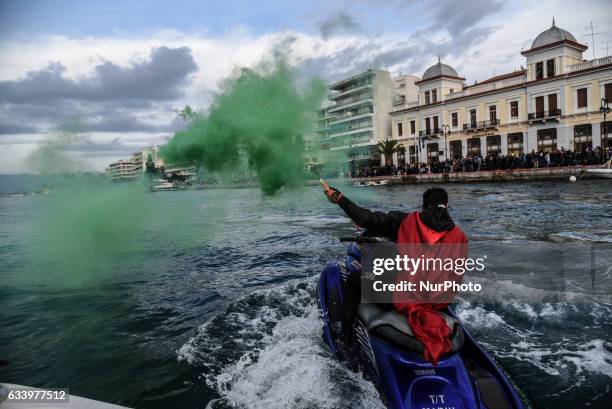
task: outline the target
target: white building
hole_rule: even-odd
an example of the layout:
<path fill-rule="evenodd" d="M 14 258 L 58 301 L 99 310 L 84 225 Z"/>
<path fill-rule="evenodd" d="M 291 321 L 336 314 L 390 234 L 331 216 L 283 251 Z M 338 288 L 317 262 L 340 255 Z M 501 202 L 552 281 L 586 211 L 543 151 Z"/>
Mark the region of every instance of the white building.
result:
<path fill-rule="evenodd" d="M 378 151 L 377 143 L 391 137 L 391 123 L 389 113 L 392 109 L 394 103 L 402 104 L 407 100 L 416 97 L 417 88 L 415 82 L 417 78 L 413 76 L 401 76 L 392 80 L 390 73 L 383 70 L 369 69 L 364 72 L 349 78 L 330 84 L 329 102 L 326 107 L 320 110 L 316 119 L 315 136 L 319 149 L 333 158 L 337 162 L 350 162 L 357 167 L 376 165 L 380 165 L 384 159 Z"/>
<path fill-rule="evenodd" d="M 605 136 L 612 128 L 604 125 L 599 105 L 602 99 L 612 100 L 612 56 L 589 61 L 583 60 L 583 53 L 588 46 L 578 43 L 570 33 L 556 26 L 553 19 L 552 27 L 538 35 L 529 49 L 521 52 L 526 58 L 526 68 L 491 78 L 466 87 L 464 78 L 451 67 L 440 62 L 428 68 L 421 79 L 415 83 L 418 88 L 418 99 L 395 105 L 390 114 L 392 119 L 392 137 L 400 141 L 402 149 L 395 162 L 433 162 L 447 158 L 458 158 L 472 155 L 519 154 L 535 151 L 551 151 L 559 149 L 580 151 L 584 149 L 609 146 L 609 140 Z"/>
<path fill-rule="evenodd" d="M 137 160 L 136 161 L 133 157 L 129 159 L 121 159 L 114 162 L 109 165 L 107 169 L 107 172 L 111 178 L 111 181 L 115 182 L 124 181 L 131 181 L 136 179 L 142 176 L 143 172 L 142 162 Z"/>

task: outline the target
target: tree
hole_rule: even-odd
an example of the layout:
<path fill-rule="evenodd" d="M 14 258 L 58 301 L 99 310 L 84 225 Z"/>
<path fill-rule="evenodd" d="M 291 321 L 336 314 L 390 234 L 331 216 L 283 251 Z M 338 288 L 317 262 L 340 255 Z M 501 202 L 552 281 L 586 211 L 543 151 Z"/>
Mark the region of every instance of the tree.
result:
<path fill-rule="evenodd" d="M 385 158 L 385 165 L 389 167 L 392 163 L 392 158 L 394 153 L 398 152 L 399 148 L 398 147 L 398 140 L 392 140 L 386 139 L 385 141 L 381 141 L 377 143 L 378 151 L 382 154 L 384 154 Z"/>
<path fill-rule="evenodd" d="M 197 113 L 191 106 L 187 105 L 182 109 L 174 109 L 175 114 L 176 113 L 183 118 L 183 120 L 187 121 L 193 119 L 196 115 L 197 117 Z"/>
<path fill-rule="evenodd" d="M 146 166 L 146 172 L 144 172 L 150 176 L 154 176 L 156 172 L 155 166 L 151 153 L 149 153 L 147 157 Z"/>

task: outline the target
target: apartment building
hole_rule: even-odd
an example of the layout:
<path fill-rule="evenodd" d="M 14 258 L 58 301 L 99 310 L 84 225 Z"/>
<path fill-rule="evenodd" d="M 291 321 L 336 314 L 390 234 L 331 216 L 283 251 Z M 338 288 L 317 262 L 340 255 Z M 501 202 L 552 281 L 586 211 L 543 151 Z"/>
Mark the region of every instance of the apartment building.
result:
<path fill-rule="evenodd" d="M 121 159 L 111 163 L 107 168 L 107 172 L 113 182 L 126 181 L 131 181 L 135 180 L 143 175 L 144 169 L 141 155 L 138 153 L 133 155 L 130 159 Z"/>
<path fill-rule="evenodd" d="M 389 71 L 370 69 L 355 76 L 330 84 L 329 106 L 321 112 L 321 126 L 319 135 L 326 137 L 319 142 L 322 149 L 329 149 L 329 154 L 358 166 L 364 166 L 380 163 L 381 157 L 376 146 L 378 142 L 390 136 L 390 118 L 388 114 L 391 110 L 393 98 L 393 84 Z"/>
<path fill-rule="evenodd" d="M 160 146 L 155 145 L 140 151 L 136 152 L 128 159 L 121 159 L 111 163 L 107 168 L 107 172 L 113 182 L 126 181 L 131 181 L 136 180 L 143 176 L 146 171 L 148 160 L 152 161 L 154 168 L 162 171 L 168 177 L 178 177 L 187 180 L 195 176 L 197 170 L 195 166 L 177 166 L 173 164 L 165 164 L 159 153 Z"/>
<path fill-rule="evenodd" d="M 537 36 L 529 49 L 521 52 L 526 60 L 525 69 L 493 77 L 470 86 L 465 86 L 465 80 L 456 70 L 440 61 L 426 70 L 420 80 L 414 82 L 418 88 L 418 99 L 394 105 L 391 113 L 392 137 L 400 141 L 400 153 L 394 159 L 396 163 L 433 162 L 441 160 L 477 155 L 513 154 L 518 155 L 536 150 L 545 152 L 561 149 L 579 151 L 585 149 L 610 146 L 608 134 L 612 131 L 612 127 L 604 123 L 600 107 L 603 99 L 612 101 L 612 56 L 587 61 L 582 58 L 587 46 L 578 42 L 572 34 L 556 26 L 553 19 L 553 26 Z"/>

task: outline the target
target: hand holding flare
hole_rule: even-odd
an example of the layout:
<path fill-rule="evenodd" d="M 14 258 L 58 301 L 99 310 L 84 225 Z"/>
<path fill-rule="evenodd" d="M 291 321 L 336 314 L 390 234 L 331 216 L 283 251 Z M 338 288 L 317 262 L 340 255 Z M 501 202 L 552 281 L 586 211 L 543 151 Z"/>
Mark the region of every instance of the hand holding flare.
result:
<path fill-rule="evenodd" d="M 322 179 L 319 179 L 321 185 L 325 195 L 331 203 L 338 204 L 343 195 L 341 192 L 334 188 L 330 187 L 326 181 Z"/>

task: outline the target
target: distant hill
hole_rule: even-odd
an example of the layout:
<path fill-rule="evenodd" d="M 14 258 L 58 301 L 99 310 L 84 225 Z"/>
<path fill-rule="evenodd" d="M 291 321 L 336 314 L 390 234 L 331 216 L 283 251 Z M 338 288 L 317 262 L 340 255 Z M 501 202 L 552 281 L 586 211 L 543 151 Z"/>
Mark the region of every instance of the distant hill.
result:
<path fill-rule="evenodd" d="M 34 192 L 44 187 L 51 187 L 63 184 L 68 179 L 74 178 L 75 175 L 60 174 L 48 175 L 20 174 L 0 174 L 0 194 L 4 194 L 20 192 Z M 79 174 L 80 177 L 84 176 L 88 178 L 97 179 L 103 179 L 105 176 L 101 173 L 89 173 L 87 174 Z"/>

